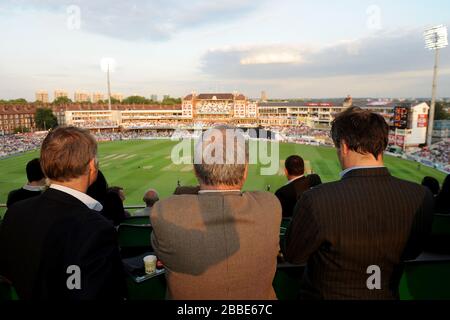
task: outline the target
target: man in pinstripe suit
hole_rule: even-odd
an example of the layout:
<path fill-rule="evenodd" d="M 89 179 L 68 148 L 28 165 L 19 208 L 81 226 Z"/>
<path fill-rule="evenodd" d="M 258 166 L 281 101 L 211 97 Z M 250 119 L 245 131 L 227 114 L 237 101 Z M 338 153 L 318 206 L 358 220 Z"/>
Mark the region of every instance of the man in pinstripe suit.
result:
<path fill-rule="evenodd" d="M 414 259 L 422 252 L 424 243 L 431 230 L 433 199 L 431 193 L 422 186 L 392 177 L 388 169 L 384 166 L 383 153 L 387 146 L 389 127 L 382 116 L 358 108 L 352 107 L 337 116 L 332 125 L 331 133 L 343 171 L 341 180 L 333 183 L 324 184 L 305 193 L 296 206 L 293 219 L 287 233 L 285 256 L 288 261 L 297 264 L 307 263 L 300 294 L 301 299 L 398 299 L 398 285 L 402 270 L 402 261 Z"/>

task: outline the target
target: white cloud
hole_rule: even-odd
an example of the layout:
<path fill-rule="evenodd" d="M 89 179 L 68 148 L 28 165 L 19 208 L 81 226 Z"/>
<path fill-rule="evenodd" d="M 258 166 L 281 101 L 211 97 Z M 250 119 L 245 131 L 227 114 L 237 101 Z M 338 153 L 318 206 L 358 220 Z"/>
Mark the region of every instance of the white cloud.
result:
<path fill-rule="evenodd" d="M 240 65 L 248 65 L 271 64 L 296 64 L 304 62 L 304 60 L 301 55 L 297 50 L 293 49 L 289 50 L 284 49 L 280 50 L 275 48 L 270 48 L 256 52 L 251 52 L 243 56 L 240 61 Z"/>
<path fill-rule="evenodd" d="M 259 46 L 246 46 L 219 48 L 209 51 L 202 57 L 201 70 L 208 75 L 228 78 L 261 79 L 275 79 L 313 77 L 322 77 L 383 74 L 420 70 L 432 67 L 433 56 L 429 51 L 425 50 L 421 30 L 402 31 L 379 33 L 369 37 L 356 40 L 338 42 L 334 44 L 319 48 L 308 45 L 278 44 Z M 442 67 L 450 67 L 450 50 L 442 51 Z"/>
<path fill-rule="evenodd" d="M 156 41 L 168 40 L 179 32 L 202 26 L 229 22 L 242 17 L 254 11 L 265 1 L 239 0 L 222 1 L 218 0 L 131 0 L 127 1 L 101 0 L 3 0 L 0 4 L 0 11 L 5 11 L 9 8 L 16 13 L 23 9 L 58 12 L 65 16 L 68 7 L 74 7 L 79 8 L 82 29 L 91 32 L 115 38 L 133 41 L 135 40 Z"/>

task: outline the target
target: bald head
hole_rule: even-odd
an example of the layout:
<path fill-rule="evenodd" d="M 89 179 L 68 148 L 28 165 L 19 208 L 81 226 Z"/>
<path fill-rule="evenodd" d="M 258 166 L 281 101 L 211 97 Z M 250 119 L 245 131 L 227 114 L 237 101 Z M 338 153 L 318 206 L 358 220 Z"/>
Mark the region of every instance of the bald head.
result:
<path fill-rule="evenodd" d="M 146 204 L 146 206 L 151 208 L 158 200 L 159 202 L 159 196 L 156 190 L 153 189 L 149 189 L 144 195 L 143 200 Z"/>

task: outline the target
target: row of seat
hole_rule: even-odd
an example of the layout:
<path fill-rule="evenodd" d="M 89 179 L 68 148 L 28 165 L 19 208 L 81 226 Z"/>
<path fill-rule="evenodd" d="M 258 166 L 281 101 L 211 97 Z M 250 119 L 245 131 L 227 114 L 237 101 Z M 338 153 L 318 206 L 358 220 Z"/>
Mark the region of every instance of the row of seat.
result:
<path fill-rule="evenodd" d="M 435 215 L 433 222 L 433 228 L 431 240 L 427 247 L 427 252 L 434 252 L 421 255 L 417 260 L 406 263 L 403 275 L 400 282 L 399 291 L 401 300 L 450 299 L 450 215 Z M 119 227 L 119 240 L 123 257 L 129 257 L 146 252 L 153 251 L 149 242 L 152 228 L 147 217 L 131 218 Z M 279 264 L 273 284 L 279 300 L 292 300 L 298 297 L 300 282 L 304 270 L 304 266 L 294 266 L 286 264 Z M 164 276 L 161 275 L 141 283 L 134 283 L 132 279 L 128 279 L 130 292 L 130 297 L 139 299 L 164 298 L 165 294 L 165 287 Z M 283 219 L 280 229 L 280 239 L 282 242 L 290 222 L 290 219 Z"/>
<path fill-rule="evenodd" d="M 440 246 L 433 254 L 428 253 L 421 255 L 417 260 L 406 263 L 404 272 L 399 287 L 401 300 L 417 300 L 440 299 L 450 300 L 450 256 L 448 255 L 450 234 L 450 216 L 442 215 L 436 215 L 433 224 L 433 234 L 430 246 L 435 246 L 438 241 Z M 132 217 L 118 227 L 119 243 L 123 258 L 134 257 L 149 252 L 153 252 L 150 242 L 152 228 L 148 217 Z M 273 283 L 277 296 L 281 300 L 293 300 L 298 298 L 301 278 L 304 270 L 304 266 L 294 266 L 287 264 L 279 264 Z M 129 300 L 164 300 L 166 293 L 166 284 L 164 274 L 161 274 L 139 283 L 131 276 L 127 277 Z M 5 280 L 0 278 L 0 300 L 8 299 L 17 299 L 17 295 L 14 290 Z M 280 238 L 282 241 L 290 221 L 284 218 L 280 230 Z M 440 251 L 447 249 L 446 255 Z"/>

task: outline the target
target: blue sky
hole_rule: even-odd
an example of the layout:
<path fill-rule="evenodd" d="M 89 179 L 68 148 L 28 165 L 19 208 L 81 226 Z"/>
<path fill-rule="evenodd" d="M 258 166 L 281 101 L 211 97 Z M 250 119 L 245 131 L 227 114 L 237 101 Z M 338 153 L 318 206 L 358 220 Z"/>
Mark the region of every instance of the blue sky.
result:
<path fill-rule="evenodd" d="M 450 2 L 446 0 L 417 1 L 314 0 L 263 0 L 259 1 L 241 0 L 216 1 L 193 0 L 189 1 L 173 0 L 126 1 L 102 0 L 0 0 L 0 31 L 2 46 L 0 53 L 0 98 L 14 98 L 23 97 L 32 100 L 37 89 L 49 90 L 51 98 L 55 89 L 94 91 L 105 91 L 105 75 L 99 67 L 102 57 L 113 57 L 116 62 L 116 69 L 112 76 L 113 91 L 127 95 L 138 94 L 147 96 L 151 94 L 181 96 L 191 92 L 238 91 L 250 97 L 258 97 L 263 89 L 273 98 L 341 97 L 351 94 L 356 97 L 366 96 L 381 97 L 426 97 L 430 95 L 434 54 L 424 49 L 422 34 L 425 27 L 440 24 L 450 25 Z M 450 96 L 450 47 L 441 52 L 441 72 L 439 80 L 439 96 Z"/>

